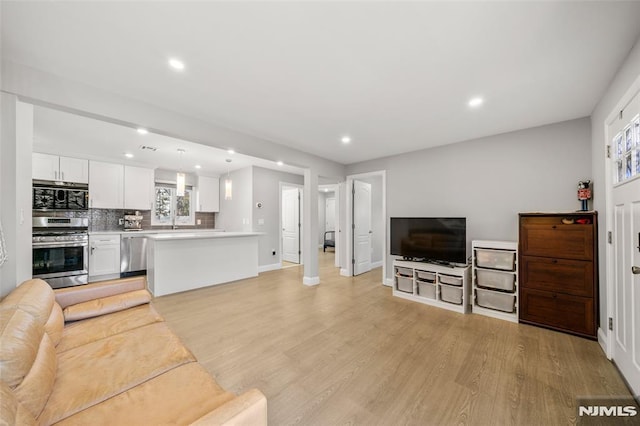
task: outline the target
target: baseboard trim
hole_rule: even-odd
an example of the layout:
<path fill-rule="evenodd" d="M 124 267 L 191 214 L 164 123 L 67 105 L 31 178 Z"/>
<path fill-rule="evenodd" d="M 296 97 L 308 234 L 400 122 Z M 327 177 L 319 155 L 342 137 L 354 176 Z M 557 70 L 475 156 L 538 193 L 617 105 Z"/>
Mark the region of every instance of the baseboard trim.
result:
<path fill-rule="evenodd" d="M 340 271 L 340 275 L 342 276 L 349 277 L 351 276 L 348 271 L 347 269 L 343 268 L 341 268 Z"/>
<path fill-rule="evenodd" d="M 384 285 L 387 286 L 392 287 L 394 282 L 393 278 L 385 278 L 383 282 Z"/>
<path fill-rule="evenodd" d="M 383 266 L 383 261 L 378 261 L 376 262 L 372 262 L 371 264 L 371 268 L 373 269 L 378 268 Z"/>
<path fill-rule="evenodd" d="M 608 338 L 607 333 L 602 328 L 598 328 L 598 334 L 597 332 L 598 341 L 603 351 L 608 359 L 611 359 L 611 355 L 609 351 Z"/>
<path fill-rule="evenodd" d="M 304 276 L 303 279 L 303 284 L 309 286 L 314 286 L 319 284 L 320 283 L 320 279 L 319 276 L 313 277 L 308 277 Z"/>
<path fill-rule="evenodd" d="M 262 265 L 258 267 L 258 273 L 266 272 L 276 270 L 282 269 L 282 264 L 279 262 L 274 264 Z"/>

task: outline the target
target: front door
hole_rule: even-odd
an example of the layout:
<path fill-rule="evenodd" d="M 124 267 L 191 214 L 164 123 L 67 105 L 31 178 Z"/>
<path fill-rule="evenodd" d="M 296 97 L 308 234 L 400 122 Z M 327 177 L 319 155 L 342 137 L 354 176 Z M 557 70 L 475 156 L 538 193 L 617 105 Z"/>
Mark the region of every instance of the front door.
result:
<path fill-rule="evenodd" d="M 353 185 L 353 261 L 353 275 L 358 275 L 370 271 L 371 267 L 372 233 L 371 228 L 372 224 L 371 211 L 372 206 L 371 185 L 372 184 L 354 180 Z"/>
<path fill-rule="evenodd" d="M 609 127 L 609 137 L 614 137 L 611 141 L 614 174 L 612 194 L 614 211 L 613 220 L 614 245 L 613 250 L 614 274 L 613 327 L 613 359 L 631 387 L 635 395 L 640 395 L 640 95 L 636 94 L 634 98 Z"/>

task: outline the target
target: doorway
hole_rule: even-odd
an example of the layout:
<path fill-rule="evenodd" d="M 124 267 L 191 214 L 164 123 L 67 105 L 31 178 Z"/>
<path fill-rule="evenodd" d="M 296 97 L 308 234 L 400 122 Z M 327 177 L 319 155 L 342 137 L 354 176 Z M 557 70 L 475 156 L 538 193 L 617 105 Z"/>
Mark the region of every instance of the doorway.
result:
<path fill-rule="evenodd" d="M 612 244 L 607 246 L 607 266 L 610 284 L 607 292 L 609 319 L 609 349 L 611 358 L 625 378 L 635 395 L 640 395 L 640 290 L 640 220 L 640 78 L 621 102 L 621 107 L 616 109 L 607 122 L 607 142 L 610 146 L 609 177 L 607 200 L 608 222 Z"/>
<path fill-rule="evenodd" d="M 287 267 L 301 265 L 303 257 L 302 233 L 303 229 L 302 213 L 303 205 L 303 187 L 298 185 L 286 184 L 280 183 L 281 203 L 281 212 L 280 216 L 281 220 L 281 233 L 280 238 L 281 246 L 280 251 L 281 253 L 282 267 Z"/>
<path fill-rule="evenodd" d="M 382 267 L 382 283 L 387 285 L 386 274 L 387 266 L 386 257 L 387 236 L 388 232 L 386 214 L 386 174 L 384 170 L 348 176 L 346 186 L 346 222 L 347 235 L 345 257 L 342 261 L 346 268 L 340 271 L 342 275 L 353 276 L 368 272 L 375 268 Z"/>

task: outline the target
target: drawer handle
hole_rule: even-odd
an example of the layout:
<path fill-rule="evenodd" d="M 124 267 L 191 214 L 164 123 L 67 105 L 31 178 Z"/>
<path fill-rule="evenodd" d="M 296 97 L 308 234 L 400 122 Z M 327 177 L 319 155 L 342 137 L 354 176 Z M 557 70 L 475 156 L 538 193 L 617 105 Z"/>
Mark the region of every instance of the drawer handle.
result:
<path fill-rule="evenodd" d="M 558 262 L 558 260 L 557 259 L 553 259 L 552 262 L 552 263 L 557 264 Z"/>
<path fill-rule="evenodd" d="M 550 228 L 555 229 L 558 227 L 556 225 L 551 225 L 553 226 Z"/>

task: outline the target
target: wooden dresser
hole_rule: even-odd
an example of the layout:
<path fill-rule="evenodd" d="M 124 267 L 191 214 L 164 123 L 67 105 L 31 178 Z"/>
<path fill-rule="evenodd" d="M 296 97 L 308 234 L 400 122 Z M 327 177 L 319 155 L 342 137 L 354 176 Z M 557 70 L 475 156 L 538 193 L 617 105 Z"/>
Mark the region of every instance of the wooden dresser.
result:
<path fill-rule="evenodd" d="M 574 212 L 572 213 L 521 213 L 519 225 L 519 322 L 537 325 L 597 340 L 598 303 L 597 212 Z M 573 224 L 563 224 L 563 219 L 574 220 Z M 590 223 L 584 225 L 577 222 L 585 219 Z"/>

